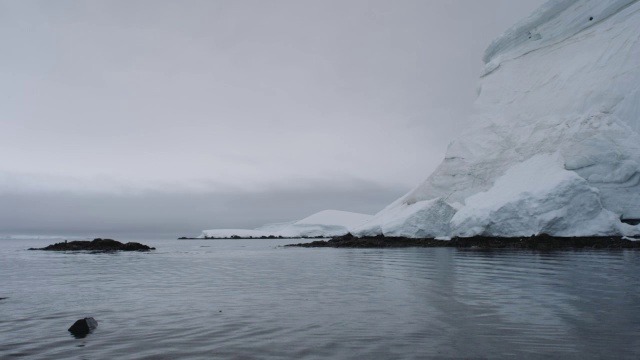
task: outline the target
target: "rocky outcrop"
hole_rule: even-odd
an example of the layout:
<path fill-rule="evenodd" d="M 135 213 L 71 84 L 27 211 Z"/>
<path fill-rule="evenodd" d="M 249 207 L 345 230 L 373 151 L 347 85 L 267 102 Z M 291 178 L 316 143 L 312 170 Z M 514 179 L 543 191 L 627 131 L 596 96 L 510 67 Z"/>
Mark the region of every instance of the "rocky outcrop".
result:
<path fill-rule="evenodd" d="M 105 239 L 97 238 L 92 241 L 67 241 L 53 244 L 43 248 L 30 248 L 29 250 L 61 251 L 93 251 L 98 252 L 121 251 L 145 251 L 154 250 L 156 249 L 140 243 L 134 242 L 122 243 L 112 239 Z"/>
<path fill-rule="evenodd" d="M 606 237 L 555 237 L 544 234 L 527 237 L 494 237 L 478 236 L 466 238 L 454 238 L 450 240 L 440 240 L 428 238 L 388 237 L 381 235 L 370 237 L 356 237 L 349 234 L 326 241 L 315 241 L 308 243 L 291 244 L 285 246 L 292 247 L 322 247 L 345 248 L 387 248 L 410 247 L 450 247 L 466 249 L 517 249 L 542 250 L 599 249 L 640 249 L 640 241 L 633 241 L 628 238 L 614 236 Z"/>

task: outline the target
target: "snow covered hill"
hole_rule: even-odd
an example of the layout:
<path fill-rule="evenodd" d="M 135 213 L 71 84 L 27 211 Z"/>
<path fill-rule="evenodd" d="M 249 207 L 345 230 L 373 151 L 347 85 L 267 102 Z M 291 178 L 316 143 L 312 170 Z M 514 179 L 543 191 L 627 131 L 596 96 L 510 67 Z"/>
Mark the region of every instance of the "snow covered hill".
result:
<path fill-rule="evenodd" d="M 215 238 L 229 238 L 233 236 L 238 236 L 243 238 L 269 236 L 296 237 L 311 237 L 322 236 L 327 237 L 344 235 L 352 228 L 357 227 L 371 219 L 371 215 L 335 210 L 324 210 L 298 221 L 288 223 L 272 224 L 265 225 L 255 229 L 220 229 L 204 230 L 199 237 L 202 238 L 208 237 Z"/>
<path fill-rule="evenodd" d="M 623 223 L 619 219 L 640 219 L 640 2 L 633 0 L 552 0 L 510 29 L 491 44 L 484 55 L 485 68 L 481 77 L 474 113 L 467 130 L 449 146 L 445 159 L 425 182 L 374 216 L 370 221 L 354 230 L 357 235 L 399 235 L 413 237 L 442 237 L 483 235 L 516 236 L 543 233 L 560 236 L 632 234 L 640 233 L 640 227 Z"/>

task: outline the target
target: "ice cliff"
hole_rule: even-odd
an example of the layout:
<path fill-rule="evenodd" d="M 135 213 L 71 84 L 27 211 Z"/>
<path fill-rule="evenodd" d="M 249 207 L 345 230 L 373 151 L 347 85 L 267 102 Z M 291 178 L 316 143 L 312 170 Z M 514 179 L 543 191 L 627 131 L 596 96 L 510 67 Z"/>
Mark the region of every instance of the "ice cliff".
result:
<path fill-rule="evenodd" d="M 542 233 L 560 236 L 640 234 L 640 227 L 623 223 L 620 219 L 640 219 L 640 2 L 633 0 L 552 0 L 507 31 L 489 46 L 484 56 L 485 67 L 482 73 L 474 113 L 465 132 L 448 147 L 444 160 L 425 182 L 377 214 L 365 224 L 351 229 L 358 235 L 398 235 L 412 237 L 441 237 L 481 235 L 514 236 Z"/>

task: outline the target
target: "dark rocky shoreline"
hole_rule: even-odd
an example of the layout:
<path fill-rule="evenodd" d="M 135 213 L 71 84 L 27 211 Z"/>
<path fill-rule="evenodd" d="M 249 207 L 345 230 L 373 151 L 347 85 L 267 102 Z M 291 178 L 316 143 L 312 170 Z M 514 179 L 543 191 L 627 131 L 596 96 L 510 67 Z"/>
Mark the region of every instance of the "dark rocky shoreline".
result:
<path fill-rule="evenodd" d="M 301 239 L 299 238 L 308 239 L 331 239 L 331 237 L 319 236 L 304 236 L 288 237 L 284 237 L 280 235 L 276 236 L 275 235 L 263 236 L 252 236 L 244 237 L 236 235 L 233 235 L 229 237 L 179 237 L 178 240 L 255 240 L 266 239 L 270 240 L 275 239 Z"/>
<path fill-rule="evenodd" d="M 309 247 L 358 248 L 388 248 L 411 247 L 448 247 L 472 249 L 522 249 L 545 250 L 580 249 L 635 249 L 640 248 L 640 241 L 630 241 L 617 236 L 603 237 L 555 237 L 544 234 L 528 237 L 487 237 L 479 236 L 467 238 L 454 238 L 450 240 L 438 240 L 430 238 L 412 238 L 379 236 L 373 237 L 358 237 L 348 234 L 343 236 L 333 238 L 327 241 L 314 241 L 309 243 L 289 244 L 284 246 L 291 247 Z"/>
<path fill-rule="evenodd" d="M 74 241 L 66 242 L 68 241 L 53 244 L 43 248 L 30 248 L 29 250 L 61 251 L 90 251 L 99 252 L 122 251 L 146 251 L 155 250 L 155 248 L 136 242 L 123 243 L 112 239 L 105 239 L 97 238 L 92 241 Z"/>

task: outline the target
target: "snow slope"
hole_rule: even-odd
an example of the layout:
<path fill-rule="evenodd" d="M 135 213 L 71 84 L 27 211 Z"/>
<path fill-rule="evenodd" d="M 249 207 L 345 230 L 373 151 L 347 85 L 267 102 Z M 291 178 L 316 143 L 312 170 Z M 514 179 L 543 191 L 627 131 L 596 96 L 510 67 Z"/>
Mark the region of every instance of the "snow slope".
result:
<path fill-rule="evenodd" d="M 466 131 L 449 146 L 444 160 L 426 181 L 376 215 L 371 222 L 355 229 L 357 234 L 402 234 L 409 236 L 529 235 L 542 232 L 554 235 L 595 235 L 640 233 L 640 228 L 621 223 L 620 218 L 639 219 L 640 213 L 640 2 L 633 0 L 554 0 L 546 3 L 533 14 L 510 29 L 491 44 L 484 55 L 485 68 L 481 77 L 474 114 Z"/>
<path fill-rule="evenodd" d="M 349 232 L 351 228 L 356 227 L 370 220 L 371 215 L 335 210 L 324 210 L 298 221 L 288 223 L 268 224 L 252 230 L 246 229 L 220 229 L 204 230 L 199 237 L 228 238 L 235 235 L 245 238 L 250 237 L 272 236 L 293 237 L 311 237 L 322 236 L 326 237 L 343 235 Z"/>

